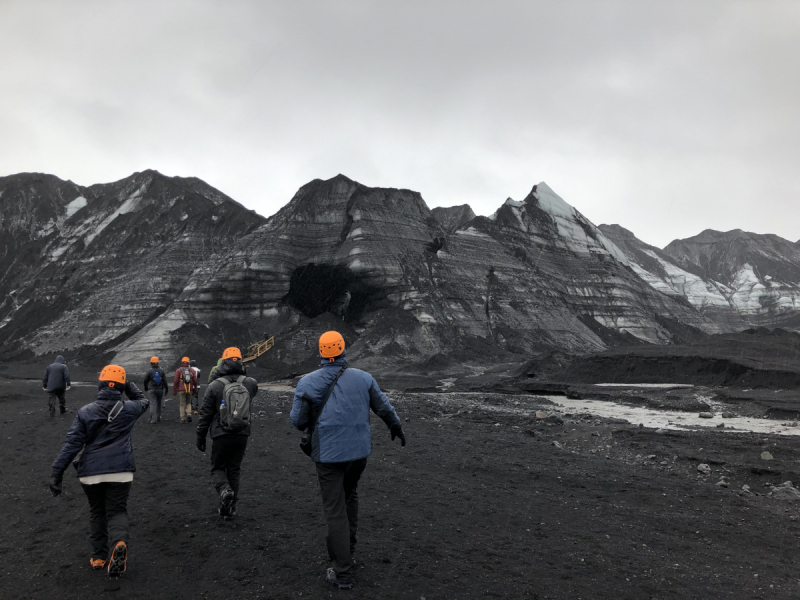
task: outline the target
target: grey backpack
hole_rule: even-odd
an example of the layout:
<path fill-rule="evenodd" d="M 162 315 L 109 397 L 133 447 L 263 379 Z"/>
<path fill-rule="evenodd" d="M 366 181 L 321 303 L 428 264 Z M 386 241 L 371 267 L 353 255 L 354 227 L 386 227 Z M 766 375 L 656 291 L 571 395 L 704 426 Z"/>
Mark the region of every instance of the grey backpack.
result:
<path fill-rule="evenodd" d="M 251 399 L 248 391 L 243 384 L 246 377 L 243 375 L 238 377 L 233 381 L 226 383 L 223 389 L 223 396 L 220 406 L 219 419 L 221 427 L 228 432 L 235 433 L 246 429 L 250 423 L 250 407 Z"/>

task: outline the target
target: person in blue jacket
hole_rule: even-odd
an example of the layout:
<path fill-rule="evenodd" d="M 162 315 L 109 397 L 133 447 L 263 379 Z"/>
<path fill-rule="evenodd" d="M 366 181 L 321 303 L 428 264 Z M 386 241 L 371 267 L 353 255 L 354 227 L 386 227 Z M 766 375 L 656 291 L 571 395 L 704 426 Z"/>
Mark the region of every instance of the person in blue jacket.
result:
<path fill-rule="evenodd" d="M 315 464 L 322 495 L 323 508 L 328 527 L 327 547 L 332 566 L 326 572 L 326 580 L 340 589 L 351 589 L 353 585 L 353 572 L 358 516 L 357 486 L 372 449 L 369 415 L 370 409 L 378 415 L 390 429 L 392 440 L 399 437 L 403 447 L 407 443 L 397 413 L 372 376 L 367 372 L 347 367 L 345 341 L 337 331 L 323 333 L 319 341 L 321 368 L 303 377 L 297 385 L 290 417 L 294 426 L 301 430 L 311 429 L 311 457 Z"/>
<path fill-rule="evenodd" d="M 128 530 L 127 503 L 135 468 L 131 437 L 132 430 L 138 418 L 148 410 L 149 401 L 133 382 L 126 382 L 126 372 L 121 366 L 107 365 L 99 375 L 99 390 L 95 401 L 82 407 L 77 413 L 65 442 L 53 465 L 49 487 L 54 496 L 61 494 L 63 473 L 83 448 L 83 453 L 77 464 L 77 474 L 89 502 L 90 512 L 90 541 L 93 552 L 89 562 L 94 570 L 103 569 L 107 564 L 109 576 L 119 576 L 126 570 Z M 130 400 L 123 400 L 123 392 Z"/>

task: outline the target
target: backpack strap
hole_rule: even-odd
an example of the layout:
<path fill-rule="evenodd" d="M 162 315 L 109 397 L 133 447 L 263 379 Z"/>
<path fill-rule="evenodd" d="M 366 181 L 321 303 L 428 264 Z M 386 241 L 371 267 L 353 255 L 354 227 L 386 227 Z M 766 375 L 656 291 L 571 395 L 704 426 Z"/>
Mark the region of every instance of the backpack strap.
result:
<path fill-rule="evenodd" d="M 319 409 L 313 417 L 311 422 L 308 427 L 308 431 L 313 431 L 315 428 L 319 417 L 327 402 L 330 397 L 335 386 L 338 380 L 343 373 L 347 367 L 343 366 L 338 373 L 331 384 L 327 392 L 320 405 Z M 312 407 L 313 410 L 313 404 Z"/>

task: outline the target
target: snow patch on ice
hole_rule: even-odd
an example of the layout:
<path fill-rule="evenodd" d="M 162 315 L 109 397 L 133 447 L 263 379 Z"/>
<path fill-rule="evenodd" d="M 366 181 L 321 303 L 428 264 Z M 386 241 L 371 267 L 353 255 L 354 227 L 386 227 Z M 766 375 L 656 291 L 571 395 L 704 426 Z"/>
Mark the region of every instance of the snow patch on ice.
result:
<path fill-rule="evenodd" d="M 758 312 L 762 307 L 760 300 L 767 290 L 755 273 L 754 269 L 749 263 L 745 263 L 737 273 L 730 286 L 735 290 L 731 298 L 732 304 L 741 312 L 748 314 L 753 314 Z"/>
<path fill-rule="evenodd" d="M 436 322 L 435 318 L 426 312 L 421 311 L 416 314 L 417 320 L 421 323 L 434 323 Z"/>
<path fill-rule="evenodd" d="M 110 214 L 90 233 L 86 236 L 85 243 L 87 246 L 109 225 L 119 216 L 125 214 L 135 211 L 139 204 L 145 187 L 143 186 L 133 194 L 116 210 Z"/>
<path fill-rule="evenodd" d="M 477 237 L 489 238 L 490 236 L 473 228 L 474 227 L 470 227 L 465 230 L 460 230 L 456 231 L 456 235 L 463 235 Z"/>
<path fill-rule="evenodd" d="M 684 270 L 670 262 L 664 260 L 651 250 L 644 250 L 645 253 L 657 261 L 666 270 L 667 278 L 663 279 L 657 275 L 646 270 L 637 263 L 632 263 L 631 266 L 637 274 L 652 287 L 663 293 L 673 296 L 683 296 L 693 305 L 702 308 L 708 307 L 723 308 L 730 308 L 730 304 L 727 298 L 734 292 L 722 284 L 711 280 L 707 282 L 698 276 Z"/>
<path fill-rule="evenodd" d="M 145 327 L 139 332 L 119 346 L 112 349 L 118 353 L 115 357 L 115 362 L 126 368 L 140 368 L 140 364 L 145 364 L 148 357 L 153 355 L 153 351 L 160 351 L 170 347 L 170 333 L 178 329 L 188 321 L 187 316 L 182 310 L 175 309 L 168 312 L 158 319 Z"/>
<path fill-rule="evenodd" d="M 66 218 L 69 218 L 81 209 L 85 207 L 88 203 L 86 197 L 80 196 L 69 202 L 66 206 Z"/>
<path fill-rule="evenodd" d="M 629 261 L 623 252 L 597 228 L 577 210 L 566 202 L 543 182 L 536 185 L 536 191 L 532 193 L 540 208 L 551 216 L 556 225 L 561 242 L 572 252 L 581 253 L 603 254 L 612 256 L 615 260 L 624 265 L 629 265 Z M 586 229 L 590 230 L 594 235 L 588 235 Z"/>

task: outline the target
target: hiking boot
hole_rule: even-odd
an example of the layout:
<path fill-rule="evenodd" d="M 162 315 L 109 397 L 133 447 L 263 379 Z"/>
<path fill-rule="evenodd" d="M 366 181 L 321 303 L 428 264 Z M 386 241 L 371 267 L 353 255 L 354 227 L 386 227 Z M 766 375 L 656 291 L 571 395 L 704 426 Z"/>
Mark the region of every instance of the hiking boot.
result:
<path fill-rule="evenodd" d="M 225 510 L 221 504 L 218 508 L 218 513 L 225 521 L 229 521 L 233 520 L 236 516 L 236 510 L 234 509 Z"/>
<path fill-rule="evenodd" d="M 233 511 L 233 502 L 235 497 L 235 493 L 229 486 L 225 486 L 220 492 L 220 499 L 219 514 L 224 517 L 230 517 L 236 511 Z"/>
<path fill-rule="evenodd" d="M 111 557 L 108 562 L 108 572 L 110 577 L 117 577 L 126 571 L 127 557 L 127 546 L 125 542 L 119 541 L 115 546 L 112 552 Z"/>
<path fill-rule="evenodd" d="M 185 424 L 186 422 L 186 420 L 185 419 L 181 419 L 180 422 L 181 424 Z"/>
<path fill-rule="evenodd" d="M 67 410 L 64 406 L 60 407 L 60 414 L 64 414 L 68 411 Z"/>
<path fill-rule="evenodd" d="M 187 416 L 186 418 L 186 422 L 191 424 L 192 420 L 191 416 Z"/>
<path fill-rule="evenodd" d="M 328 568 L 326 572 L 326 581 L 341 590 L 349 590 L 353 588 L 354 583 L 352 579 L 337 578 L 336 574 L 333 568 Z"/>
<path fill-rule="evenodd" d="M 103 569 L 106 565 L 106 560 L 104 559 L 99 559 L 91 558 L 90 560 L 90 564 L 93 570 L 99 570 Z"/>

